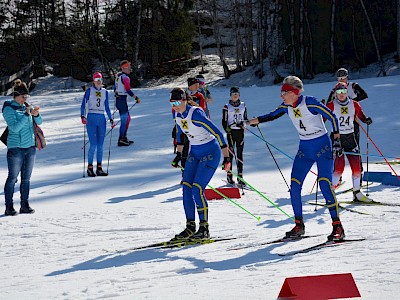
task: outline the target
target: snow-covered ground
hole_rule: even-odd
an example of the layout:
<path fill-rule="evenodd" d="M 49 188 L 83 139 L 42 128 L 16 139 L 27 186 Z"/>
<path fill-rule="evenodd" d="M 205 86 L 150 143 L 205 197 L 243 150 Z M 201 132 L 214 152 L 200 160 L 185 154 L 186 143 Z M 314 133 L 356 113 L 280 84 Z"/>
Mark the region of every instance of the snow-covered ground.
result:
<path fill-rule="evenodd" d="M 83 92 L 78 89 L 67 89 L 65 81 L 50 76 L 40 80 L 30 100 L 41 107 L 48 147 L 38 153 L 32 178 L 30 201 L 36 214 L 11 217 L 0 216 L 0 299 L 271 299 L 276 299 L 286 277 L 329 274 L 352 273 L 363 299 L 396 299 L 400 285 L 400 236 L 398 232 L 400 207 L 384 206 L 350 206 L 364 215 L 341 210 L 341 217 L 348 238 L 367 238 L 364 242 L 351 243 L 295 256 L 281 257 L 277 253 L 283 253 L 323 242 L 331 230 L 330 218 L 326 209 L 306 203 L 315 200 L 315 193 L 309 194 L 316 177 L 310 173 L 304 184 L 303 207 L 307 234 L 319 236 L 291 243 L 256 246 L 241 250 L 231 250 L 241 245 L 257 244 L 281 237 L 294 224 L 289 218 L 257 194 L 249 190 L 236 202 L 261 219 L 257 220 L 228 201 L 222 200 L 209 201 L 211 235 L 215 237 L 238 237 L 238 239 L 199 246 L 173 249 L 152 249 L 133 251 L 129 248 L 167 240 L 183 229 L 185 221 L 181 198 L 180 171 L 169 167 L 173 158 L 171 109 L 168 101 L 171 84 L 162 87 L 136 90 L 143 102 L 132 109 L 132 120 L 128 136 L 136 142 L 130 147 L 117 147 L 117 129 L 106 138 L 103 164 L 106 169 L 110 144 L 109 177 L 84 178 L 83 150 L 84 128 L 80 121 L 79 109 Z M 389 157 L 400 157 L 400 113 L 398 107 L 398 96 L 400 92 L 400 76 L 358 79 L 369 95 L 369 99 L 361 103 L 367 115 L 371 116 L 374 122 L 370 127 L 370 136 L 382 152 Z M 263 141 L 246 131 L 244 178 L 288 214 L 292 215 L 289 193 Z M 288 116 L 260 126 L 267 141 L 291 157 L 297 153 L 298 137 Z M 250 117 L 267 113 L 280 103 L 279 86 L 257 87 L 241 87 L 241 97 L 246 103 Z M 229 98 L 229 81 L 226 87 L 211 87 L 215 102 L 210 106 L 212 119 L 221 128 L 222 108 Z M 399 187 L 374 184 L 369 187 L 370 197 L 378 201 L 400 203 Z M 326 99 L 334 81 L 305 85 L 305 93 Z M 391 171 L 387 165 L 375 163 L 383 160 L 373 145 L 369 142 L 369 171 Z M 288 183 L 292 161 L 276 150 L 271 149 Z M 0 145 L 0 182 L 5 182 L 7 176 L 6 147 Z M 226 174 L 219 169 L 209 184 L 214 187 L 221 187 Z M 345 184 L 342 189 L 350 187 L 350 173 L 347 165 L 344 176 Z M 351 193 L 338 195 L 338 201 L 351 200 Z M 361 149 L 366 152 L 366 138 L 362 133 Z M 20 208 L 18 191 L 15 195 L 16 209 Z M 400 174 L 400 166 L 392 165 L 396 172 Z M 1 132 L 6 125 L 1 121 Z M 178 84 L 185 85 L 183 78 Z M 1 103 L 8 98 L 0 97 Z M 256 128 L 249 129 L 259 134 Z"/>

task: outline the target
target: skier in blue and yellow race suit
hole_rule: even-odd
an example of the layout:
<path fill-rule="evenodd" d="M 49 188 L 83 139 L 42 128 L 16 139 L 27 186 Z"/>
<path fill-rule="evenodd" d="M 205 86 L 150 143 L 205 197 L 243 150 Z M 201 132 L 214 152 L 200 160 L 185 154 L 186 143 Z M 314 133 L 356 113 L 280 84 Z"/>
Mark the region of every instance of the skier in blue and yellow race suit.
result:
<path fill-rule="evenodd" d="M 106 112 L 112 126 L 114 125 L 109 106 L 109 95 L 107 90 L 102 87 L 102 73 L 96 72 L 93 77 L 94 86 L 87 89 L 84 95 L 81 106 L 81 121 L 86 127 L 89 139 L 90 145 L 88 153 L 88 164 L 87 173 L 89 177 L 102 176 L 106 176 L 109 174 L 102 170 L 103 147 L 106 129 L 106 120 L 104 114 Z M 96 173 L 94 173 L 93 166 L 94 153 L 97 148 L 97 166 Z"/>
<path fill-rule="evenodd" d="M 196 239 L 200 240 L 209 239 L 208 212 L 208 204 L 204 194 L 204 190 L 219 166 L 221 155 L 221 149 L 224 158 L 222 167 L 226 172 L 230 170 L 231 161 L 229 155 L 227 145 L 222 132 L 207 118 L 203 110 L 199 107 L 188 105 L 187 100 L 188 96 L 182 88 L 176 88 L 171 91 L 170 103 L 175 112 L 174 117 L 178 128 L 177 139 L 177 153 L 172 163 L 172 167 L 178 167 L 182 157 L 181 153 L 183 146 L 180 139 L 182 132 L 186 135 L 190 141 L 191 149 L 187 158 L 183 174 L 183 202 L 186 219 L 186 228 L 180 233 L 175 236 L 172 240 Z M 200 222 L 198 231 L 196 232 L 195 214 L 196 208 Z"/>
<path fill-rule="evenodd" d="M 304 90 L 302 81 L 297 76 L 289 76 L 284 79 L 281 91 L 281 97 L 284 102 L 276 109 L 271 113 L 251 119 L 249 124 L 255 126 L 260 123 L 271 121 L 276 119 L 287 113 L 297 130 L 300 138 L 299 148 L 292 167 L 290 194 L 295 217 L 295 227 L 290 231 L 286 233 L 286 238 L 299 238 L 304 235 L 305 229 L 302 211 L 301 192 L 304 179 L 315 162 L 317 163 L 318 173 L 318 181 L 331 216 L 333 229 L 332 233 L 328 236 L 328 240 L 333 241 L 344 239 L 345 235 L 343 227 L 339 218 L 337 202 L 332 186 L 333 159 L 337 156 L 343 155 L 340 140 L 338 121 L 334 113 L 321 103 L 315 97 L 299 95 Z M 332 123 L 334 137 L 333 150 L 323 119 L 324 117 Z"/>

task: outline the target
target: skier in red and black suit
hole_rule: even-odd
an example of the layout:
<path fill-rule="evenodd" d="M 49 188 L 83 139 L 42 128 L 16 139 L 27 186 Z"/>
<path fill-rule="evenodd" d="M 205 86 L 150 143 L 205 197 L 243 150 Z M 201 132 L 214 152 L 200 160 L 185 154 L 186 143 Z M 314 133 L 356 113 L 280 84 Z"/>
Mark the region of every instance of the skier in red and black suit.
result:
<path fill-rule="evenodd" d="M 359 146 L 354 131 L 355 118 L 357 117 L 360 121 L 369 125 L 373 123 L 371 117 L 366 117 L 360 105 L 357 101 L 353 100 L 348 97 L 348 87 L 346 83 L 340 82 L 335 86 L 335 100 L 327 104 L 327 107 L 333 111 L 337 117 L 339 122 L 339 128 L 341 144 L 345 152 L 351 152 L 355 154 L 346 154 L 349 163 L 352 170 L 352 174 L 354 201 L 366 201 L 370 200 L 360 191 L 360 182 L 361 172 L 359 150 Z M 334 187 L 337 187 L 345 166 L 345 160 L 343 154 L 342 156 L 336 157 L 334 163 L 334 171 L 332 179 L 332 183 Z"/>
<path fill-rule="evenodd" d="M 202 108 L 205 113 L 207 109 L 205 98 L 203 94 L 198 90 L 199 88 L 199 80 L 191 77 L 187 79 L 188 83 L 188 89 L 187 91 L 188 93 L 195 102 Z"/>

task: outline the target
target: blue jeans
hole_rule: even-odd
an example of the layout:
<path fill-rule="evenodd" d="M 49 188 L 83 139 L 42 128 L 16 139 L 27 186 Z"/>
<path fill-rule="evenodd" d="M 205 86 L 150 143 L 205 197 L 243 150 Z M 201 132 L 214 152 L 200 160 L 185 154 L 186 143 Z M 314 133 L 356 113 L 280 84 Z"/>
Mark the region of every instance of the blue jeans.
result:
<path fill-rule="evenodd" d="M 12 148 L 8 149 L 7 153 L 8 175 L 4 188 L 5 200 L 5 205 L 13 204 L 13 197 L 15 185 L 19 173 L 21 173 L 21 180 L 20 187 L 21 201 L 28 201 L 29 196 L 30 184 L 30 180 L 34 164 L 36 152 L 36 148 L 37 147 L 33 146 L 28 148 Z"/>

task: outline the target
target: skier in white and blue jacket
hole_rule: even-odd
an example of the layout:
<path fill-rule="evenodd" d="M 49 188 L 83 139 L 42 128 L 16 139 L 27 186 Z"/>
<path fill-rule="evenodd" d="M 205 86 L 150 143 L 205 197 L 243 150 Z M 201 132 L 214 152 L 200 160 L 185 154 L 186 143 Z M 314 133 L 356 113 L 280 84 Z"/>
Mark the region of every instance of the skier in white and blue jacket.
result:
<path fill-rule="evenodd" d="M 186 228 L 180 233 L 175 236 L 173 240 L 197 239 L 201 240 L 210 238 L 208 220 L 208 206 L 204 191 L 218 167 L 220 162 L 221 154 L 221 150 L 224 157 L 222 168 L 226 172 L 230 170 L 231 162 L 226 142 L 222 133 L 206 116 L 204 111 L 199 107 L 188 105 L 188 96 L 182 88 L 176 88 L 171 91 L 170 103 L 175 113 L 174 115 L 178 130 L 177 137 L 177 152 L 176 156 L 172 162 L 172 167 L 179 167 L 179 163 L 182 158 L 181 154 L 183 146 L 180 139 L 182 132 L 188 137 L 191 147 L 185 166 L 183 174 L 183 202 L 186 218 Z M 195 212 L 196 208 L 200 222 L 198 231 L 196 232 Z"/>
<path fill-rule="evenodd" d="M 101 72 L 96 72 L 93 76 L 93 80 L 94 86 L 89 88 L 85 92 L 80 109 L 81 115 L 81 121 L 86 127 L 89 139 L 90 145 L 88 153 L 88 164 L 87 173 L 89 177 L 102 176 L 106 176 L 109 174 L 102 170 L 103 147 L 106 131 L 106 119 L 104 115 L 105 111 L 113 128 L 114 124 L 109 106 L 109 94 L 107 90 L 102 87 L 103 78 Z M 97 167 L 95 174 L 93 168 L 94 153 L 97 148 Z"/>
<path fill-rule="evenodd" d="M 281 96 L 283 103 L 271 113 L 251 119 L 249 124 L 255 126 L 260 123 L 272 121 L 280 117 L 285 114 L 288 114 L 298 132 L 300 139 L 299 148 L 292 167 L 290 192 L 291 200 L 295 218 L 295 227 L 290 231 L 286 233 L 286 238 L 299 238 L 304 235 L 305 231 L 302 210 L 301 192 L 304 179 L 315 162 L 317 163 L 318 173 L 318 181 L 331 216 L 333 229 L 332 233 L 328 236 L 328 240 L 342 240 L 345 236 L 343 227 L 339 218 L 338 207 L 335 195 L 333 191 L 332 184 L 333 158 L 337 156 L 343 155 L 340 140 L 338 121 L 334 113 L 321 103 L 315 97 L 299 95 L 304 90 L 302 81 L 297 76 L 289 76 L 284 79 L 281 91 Z M 329 120 L 332 124 L 334 139 L 333 148 L 326 128 L 324 123 L 323 118 Z"/>

